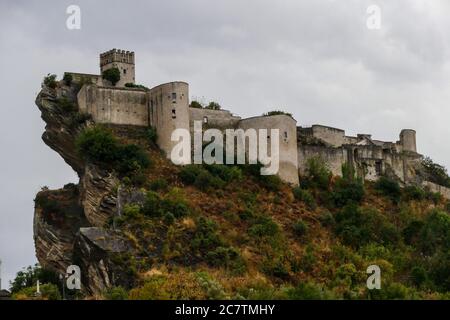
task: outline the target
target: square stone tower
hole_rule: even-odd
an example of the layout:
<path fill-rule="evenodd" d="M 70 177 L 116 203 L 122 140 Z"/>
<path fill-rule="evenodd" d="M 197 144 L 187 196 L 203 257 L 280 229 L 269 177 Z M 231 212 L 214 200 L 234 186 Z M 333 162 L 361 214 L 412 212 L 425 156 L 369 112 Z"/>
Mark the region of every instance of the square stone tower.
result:
<path fill-rule="evenodd" d="M 115 85 L 118 87 L 124 87 L 126 83 L 135 83 L 135 56 L 134 52 L 116 49 L 111 50 L 100 54 L 100 65 L 101 75 L 106 70 L 113 68 L 119 69 L 120 73 L 120 81 Z"/>

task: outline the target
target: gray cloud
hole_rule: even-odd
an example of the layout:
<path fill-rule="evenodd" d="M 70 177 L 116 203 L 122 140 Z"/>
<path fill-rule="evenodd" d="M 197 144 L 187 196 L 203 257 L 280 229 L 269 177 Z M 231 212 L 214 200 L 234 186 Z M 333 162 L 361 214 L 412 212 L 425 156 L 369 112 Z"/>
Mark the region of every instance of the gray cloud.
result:
<path fill-rule="evenodd" d="M 35 1 L 0 2 L 0 65 L 1 111 L 0 141 L 3 153 L 0 161 L 2 208 L 0 214 L 0 258 L 4 259 L 6 276 L 10 280 L 19 268 L 35 262 L 32 234 L 33 197 L 43 184 L 55 188 L 76 180 L 76 176 L 57 154 L 44 145 L 40 138 L 44 126 L 34 102 L 42 77 L 49 72 L 61 74 L 65 71 L 98 72 L 98 53 L 113 47 L 134 50 L 137 56 L 137 81 L 149 86 L 172 80 L 188 80 L 193 97 L 217 100 L 233 112 L 245 116 L 257 115 L 274 108 L 281 108 L 293 113 L 299 124 L 321 123 L 346 129 L 351 135 L 357 132 L 371 133 L 378 139 L 396 140 L 402 128 L 416 128 L 419 151 L 450 167 L 450 149 L 446 144 L 450 131 L 447 123 L 450 116 L 448 107 L 450 78 L 449 38 L 445 35 L 450 26 L 450 5 L 448 1 L 402 0 L 397 1 L 379 0 L 336 0 L 282 1 L 252 0 L 116 1 Z M 82 30 L 70 31 L 65 28 L 66 6 L 77 3 L 82 9 Z M 367 30 L 366 25 L 366 9 L 371 3 L 381 6 L 382 30 Z"/>

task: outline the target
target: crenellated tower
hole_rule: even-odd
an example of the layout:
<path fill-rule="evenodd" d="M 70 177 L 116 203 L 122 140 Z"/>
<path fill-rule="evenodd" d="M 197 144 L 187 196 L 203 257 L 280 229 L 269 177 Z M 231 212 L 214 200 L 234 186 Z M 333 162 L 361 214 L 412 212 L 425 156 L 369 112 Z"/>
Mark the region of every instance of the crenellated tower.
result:
<path fill-rule="evenodd" d="M 123 50 L 114 49 L 100 54 L 100 70 L 102 75 L 105 70 L 113 68 L 118 68 L 120 72 L 120 81 L 116 85 L 116 87 L 124 87 L 126 83 L 135 83 L 135 56 L 134 52 L 127 51 Z"/>

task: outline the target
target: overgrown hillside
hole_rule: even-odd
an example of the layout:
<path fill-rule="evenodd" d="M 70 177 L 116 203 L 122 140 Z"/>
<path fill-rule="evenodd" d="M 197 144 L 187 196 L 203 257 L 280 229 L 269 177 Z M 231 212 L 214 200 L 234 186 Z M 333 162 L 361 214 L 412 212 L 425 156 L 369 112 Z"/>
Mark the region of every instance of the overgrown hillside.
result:
<path fill-rule="evenodd" d="M 376 183 L 362 182 L 349 168 L 343 167 L 343 178 L 333 177 L 319 158 L 310 162 L 307 176 L 301 178 L 301 188 L 292 188 L 273 176 L 260 176 L 258 166 L 174 166 L 155 145 L 156 135 L 153 129 L 93 124 L 86 116 L 78 116 L 79 120 L 70 143 L 71 150 L 55 147 L 58 143 L 47 131 L 47 141 L 58 152 L 72 155 L 64 157 L 80 174 L 80 186 L 71 185 L 60 191 L 43 190 L 36 198 L 37 254 L 43 267 L 58 271 L 71 262 L 82 266 L 86 297 L 118 299 L 200 299 L 223 298 L 268 299 L 364 299 L 450 298 L 450 205 L 441 196 L 416 187 L 401 188 L 395 181 L 384 178 Z M 42 98 L 37 100 L 45 119 L 56 121 L 55 113 L 64 118 L 61 102 Z M 369 291 L 366 287 L 366 267 L 376 264 L 381 268 L 382 289 Z M 76 90 L 73 85 L 59 83 L 55 88 L 45 90 L 51 95 L 53 90 Z M 51 246 L 60 246 L 52 260 L 39 253 L 50 250 Z M 47 239 L 43 229 L 55 232 L 57 240 Z"/>

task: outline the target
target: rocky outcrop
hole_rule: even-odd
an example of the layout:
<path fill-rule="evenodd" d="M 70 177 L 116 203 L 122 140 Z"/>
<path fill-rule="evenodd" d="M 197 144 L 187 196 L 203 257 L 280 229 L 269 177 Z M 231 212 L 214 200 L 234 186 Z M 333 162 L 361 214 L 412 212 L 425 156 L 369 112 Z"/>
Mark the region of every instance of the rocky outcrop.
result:
<path fill-rule="evenodd" d="M 129 286 L 133 283 L 133 276 L 128 271 L 129 267 L 122 257 L 127 257 L 132 248 L 129 242 L 125 239 L 117 232 L 106 230 L 102 228 L 91 227 L 89 228 L 81 228 L 75 243 L 74 252 L 74 260 L 79 267 L 84 271 L 84 282 L 89 293 L 93 294 L 102 292 L 105 288 L 118 285 Z"/>
<path fill-rule="evenodd" d="M 79 185 L 69 185 L 59 190 L 43 190 L 36 195 L 34 219 L 34 237 L 37 260 L 44 267 L 65 275 L 68 266 L 74 264 L 81 268 L 81 278 L 85 292 L 92 294 L 99 294 L 112 285 L 129 286 L 134 279 L 124 258 L 132 248 L 118 231 L 109 230 L 107 224 L 117 213 L 117 198 L 118 180 L 114 173 L 87 162 L 77 152 L 75 142 L 77 136 L 84 128 L 92 123 L 88 118 L 77 112 L 76 85 L 67 86 L 60 82 L 55 90 L 44 86 L 35 101 L 46 124 L 45 131 L 42 138 L 45 143 L 59 154 L 77 173 L 80 179 Z"/>

